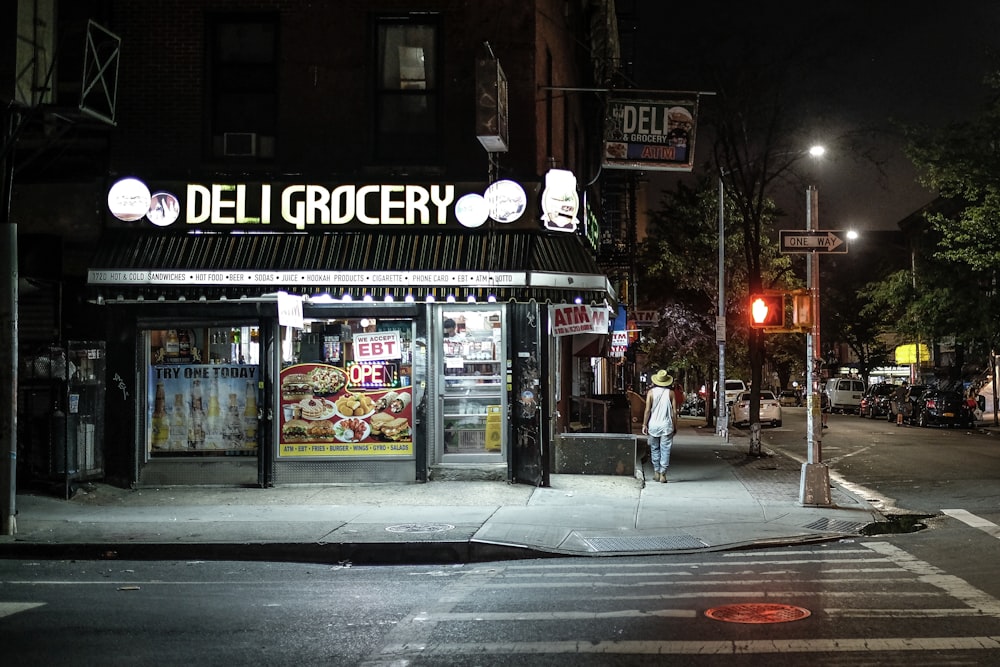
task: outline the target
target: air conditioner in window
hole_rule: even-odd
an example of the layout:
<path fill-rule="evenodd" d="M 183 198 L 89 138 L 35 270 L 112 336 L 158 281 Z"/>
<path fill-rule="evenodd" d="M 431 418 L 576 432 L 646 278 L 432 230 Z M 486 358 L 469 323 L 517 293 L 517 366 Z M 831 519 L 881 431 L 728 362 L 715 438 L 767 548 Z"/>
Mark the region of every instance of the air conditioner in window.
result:
<path fill-rule="evenodd" d="M 224 133 L 223 138 L 223 154 L 226 156 L 235 156 L 252 157 L 257 155 L 257 133 Z"/>

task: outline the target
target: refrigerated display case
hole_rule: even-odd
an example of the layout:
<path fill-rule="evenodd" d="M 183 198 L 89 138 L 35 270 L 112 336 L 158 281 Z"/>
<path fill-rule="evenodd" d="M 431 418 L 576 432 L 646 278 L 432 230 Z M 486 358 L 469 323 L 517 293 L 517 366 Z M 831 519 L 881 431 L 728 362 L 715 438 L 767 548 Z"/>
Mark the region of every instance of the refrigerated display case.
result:
<path fill-rule="evenodd" d="M 499 325 L 500 311 L 445 313 L 446 318 L 460 321 L 456 333 L 443 339 L 441 405 L 443 432 L 443 454 L 450 455 L 499 454 L 503 448 L 501 417 L 503 409 L 504 381 L 502 330 Z"/>

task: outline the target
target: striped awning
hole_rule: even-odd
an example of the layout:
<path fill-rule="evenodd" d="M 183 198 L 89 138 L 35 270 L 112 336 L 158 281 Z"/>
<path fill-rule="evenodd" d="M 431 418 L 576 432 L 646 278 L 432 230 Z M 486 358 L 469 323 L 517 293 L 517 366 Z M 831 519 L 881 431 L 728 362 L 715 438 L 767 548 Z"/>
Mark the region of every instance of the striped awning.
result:
<path fill-rule="evenodd" d="M 616 301 L 613 290 L 578 235 L 509 231 L 465 232 L 344 232 L 325 234 L 164 234 L 107 230 L 87 271 L 90 297 L 103 302 L 143 300 L 212 300 L 262 296 L 280 291 L 306 295 L 326 294 L 341 296 L 404 299 L 407 295 L 421 300 L 432 294 L 436 298 L 518 300 L 600 303 Z M 422 272 L 447 273 L 453 280 L 447 285 L 417 281 L 410 285 L 400 278 Z M 485 275 L 503 277 L 493 286 L 471 278 Z M 228 281 L 225 272 L 239 272 L 248 278 L 241 281 Z M 357 275 L 365 275 L 364 284 L 358 284 Z M 163 275 L 177 280 L 157 280 Z M 337 281 L 339 271 L 345 280 Z"/>

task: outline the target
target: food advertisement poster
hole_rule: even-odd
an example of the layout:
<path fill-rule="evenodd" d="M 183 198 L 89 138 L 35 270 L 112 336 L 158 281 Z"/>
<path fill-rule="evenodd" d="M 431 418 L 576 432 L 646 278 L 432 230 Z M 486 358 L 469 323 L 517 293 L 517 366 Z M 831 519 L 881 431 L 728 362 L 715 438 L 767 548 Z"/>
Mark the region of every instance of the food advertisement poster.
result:
<path fill-rule="evenodd" d="M 411 387 L 381 387 L 374 390 L 371 375 L 378 372 L 378 366 L 355 364 L 347 368 L 323 364 L 309 363 L 290 366 L 281 371 L 280 400 L 281 406 L 278 454 L 280 458 L 311 457 L 412 457 L 414 453 L 412 431 L 413 408 Z"/>
<path fill-rule="evenodd" d="M 666 97 L 652 97 L 643 99 L 627 98 L 613 99 L 609 102 L 605 119 L 603 164 L 604 168 L 670 171 L 692 171 L 693 167 L 698 97 L 694 94 L 679 94 Z"/>

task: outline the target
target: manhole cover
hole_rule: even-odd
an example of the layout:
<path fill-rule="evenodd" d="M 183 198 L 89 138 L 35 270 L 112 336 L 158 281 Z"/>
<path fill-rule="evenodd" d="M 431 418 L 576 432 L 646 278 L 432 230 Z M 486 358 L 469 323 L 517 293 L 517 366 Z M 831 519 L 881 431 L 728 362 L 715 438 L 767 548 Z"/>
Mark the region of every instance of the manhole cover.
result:
<path fill-rule="evenodd" d="M 810 616 L 811 612 L 803 608 L 784 604 L 751 603 L 749 604 L 736 604 L 712 608 L 704 612 L 706 616 L 715 620 L 736 623 L 758 624 L 767 623 L 778 623 L 799 620 Z"/>
<path fill-rule="evenodd" d="M 407 523 L 388 526 L 385 530 L 396 533 L 425 533 L 442 532 L 454 529 L 454 525 L 442 523 Z"/>

